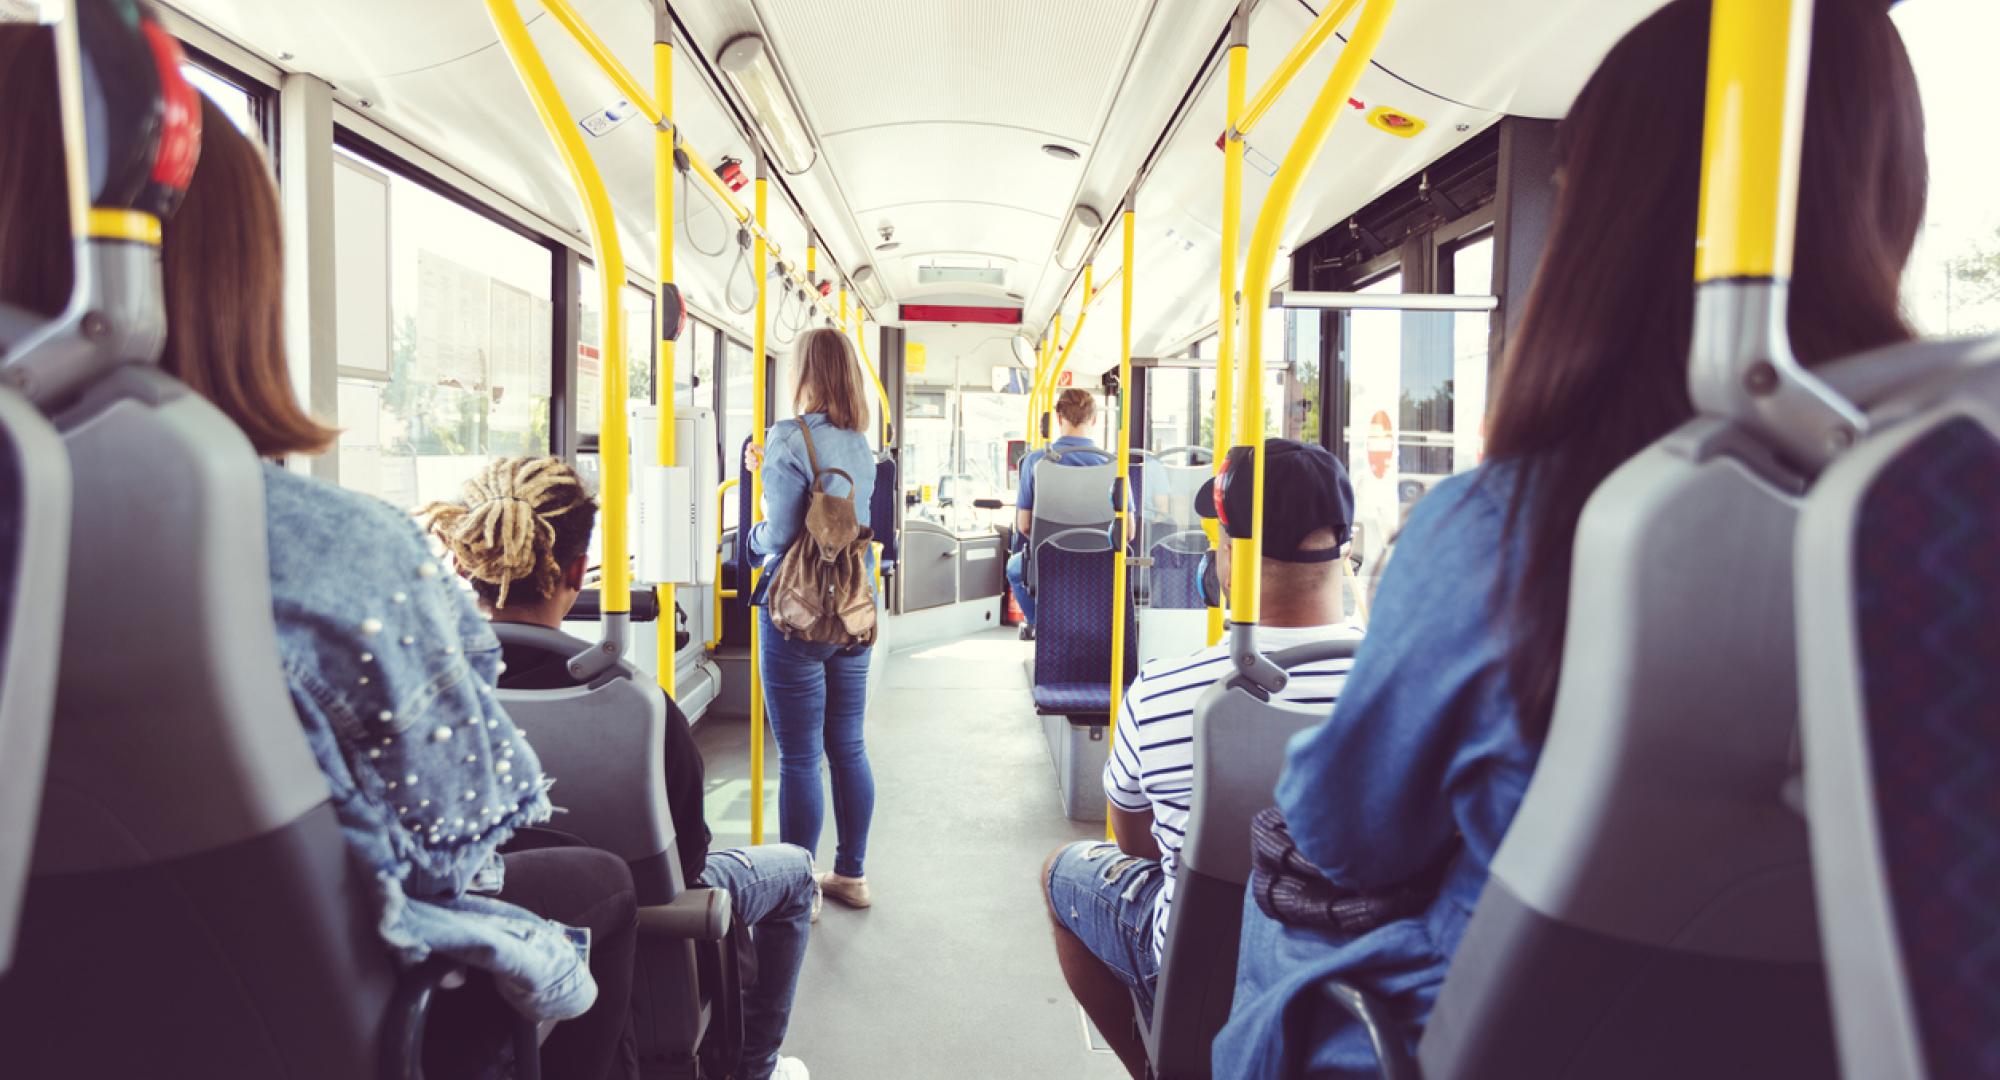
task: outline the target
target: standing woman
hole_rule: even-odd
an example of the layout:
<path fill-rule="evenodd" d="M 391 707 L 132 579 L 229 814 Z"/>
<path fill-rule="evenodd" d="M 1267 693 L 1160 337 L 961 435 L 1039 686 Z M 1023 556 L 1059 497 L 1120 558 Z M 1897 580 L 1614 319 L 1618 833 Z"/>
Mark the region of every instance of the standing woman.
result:
<path fill-rule="evenodd" d="M 826 896 L 861 909 L 872 903 L 864 872 L 867 836 L 874 805 L 874 783 L 862 737 L 872 648 L 791 640 L 774 626 L 768 609 L 760 606 L 760 661 L 765 699 L 780 756 L 779 820 L 781 841 L 816 853 L 825 815 L 820 779 L 822 758 L 829 763 L 837 843 L 833 870 L 818 877 Z M 828 495 L 852 495 L 857 524 L 868 528 L 876 462 L 864 430 L 871 416 L 859 377 L 859 362 L 843 333 L 829 328 L 806 333 L 796 346 L 798 369 L 793 398 L 795 418 L 772 426 L 763 449 L 751 445 L 745 467 L 762 470 L 764 520 L 751 527 L 749 545 L 762 558 L 765 582 L 802 531 L 818 465 Z"/>

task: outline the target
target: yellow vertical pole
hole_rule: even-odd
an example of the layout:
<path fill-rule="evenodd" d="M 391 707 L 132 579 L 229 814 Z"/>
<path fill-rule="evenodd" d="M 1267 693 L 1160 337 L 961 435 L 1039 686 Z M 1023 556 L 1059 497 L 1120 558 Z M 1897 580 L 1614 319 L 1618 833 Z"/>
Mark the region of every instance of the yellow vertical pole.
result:
<path fill-rule="evenodd" d="M 657 392 L 661 402 L 658 435 L 658 463 L 665 468 L 676 465 L 676 430 L 677 402 L 675 396 L 676 354 L 669 332 L 666 294 L 675 277 L 674 133 L 668 123 L 654 128 L 655 203 L 658 234 L 658 291 L 655 298 L 655 338 L 659 355 Z M 656 675 L 659 685 L 670 698 L 675 695 L 677 678 L 676 633 L 676 588 L 671 582 L 655 584 L 660 615 L 656 627 Z M 667 0 L 655 0 L 654 87 L 657 106 L 662 115 L 670 117 L 674 109 L 672 24 Z"/>
<path fill-rule="evenodd" d="M 1048 370 L 1044 372 L 1042 388 L 1037 404 L 1037 411 L 1034 423 L 1038 447 L 1046 447 L 1053 437 L 1048 425 L 1048 419 L 1056 394 L 1055 382 L 1062 352 L 1063 334 L 1063 317 L 1059 304 L 1053 320 L 1054 336 L 1052 343 L 1054 350 Z"/>
<path fill-rule="evenodd" d="M 1250 452 L 1253 535 L 1231 538 L 1230 620 L 1232 624 L 1232 652 L 1241 664 L 1255 659 L 1254 635 L 1259 616 L 1262 524 L 1265 510 L 1264 474 L 1260 463 L 1263 439 L 1263 328 L 1268 288 L 1285 219 L 1309 168 L 1318 155 L 1382 37 L 1396 0 L 1368 0 L 1355 28 L 1273 180 L 1259 213 L 1244 273 L 1244 341 L 1242 390 L 1235 437 Z"/>
<path fill-rule="evenodd" d="M 1132 499 L 1130 469 L 1132 442 L 1131 417 L 1133 292 L 1135 275 L 1134 258 L 1135 215 L 1129 195 L 1123 215 L 1123 270 L 1121 284 L 1121 346 L 1119 376 L 1119 430 L 1117 444 L 1117 468 L 1119 499 L 1114 509 L 1113 549 L 1114 553 L 1110 677 L 1110 714 L 1114 720 L 1120 715 L 1123 691 L 1128 574 L 1127 525 Z M 1107 811 L 1107 838 L 1114 839 L 1111 816 Z M 1087 306 L 1090 296 L 1087 284 L 1084 299 Z"/>
<path fill-rule="evenodd" d="M 755 218 L 759 228 L 754 247 L 754 272 L 759 284 L 754 312 L 752 413 L 753 438 L 760 454 L 765 445 L 768 422 L 766 400 L 768 396 L 766 350 L 767 266 L 768 252 L 763 232 L 767 219 L 768 187 L 763 160 L 759 154 L 755 187 Z M 763 844 L 764 824 L 765 703 L 762 690 L 760 653 L 761 637 L 761 618 L 751 619 L 751 700 L 750 705 L 751 845 Z M 752 472 L 752 524 L 763 521 L 761 469 Z M 753 563 L 751 582 L 753 593 L 762 571 Z"/>
<path fill-rule="evenodd" d="M 1221 292 L 1216 375 L 1216 405 L 1214 415 L 1214 470 L 1219 477 L 1226 466 L 1229 449 L 1233 443 L 1232 430 L 1238 307 L 1237 266 L 1240 255 L 1240 226 L 1242 210 L 1242 174 L 1246 144 L 1236 130 L 1244 108 L 1247 68 L 1247 5 L 1239 8 L 1232 24 L 1232 42 L 1228 52 L 1227 95 L 1227 140 L 1221 227 Z M 1220 602 L 1208 610 L 1208 641 L 1211 646 L 1222 642 L 1226 616 Z M 1219 523 L 1207 518 L 1202 525 L 1209 534 L 1212 549 L 1219 551 L 1221 540 Z"/>

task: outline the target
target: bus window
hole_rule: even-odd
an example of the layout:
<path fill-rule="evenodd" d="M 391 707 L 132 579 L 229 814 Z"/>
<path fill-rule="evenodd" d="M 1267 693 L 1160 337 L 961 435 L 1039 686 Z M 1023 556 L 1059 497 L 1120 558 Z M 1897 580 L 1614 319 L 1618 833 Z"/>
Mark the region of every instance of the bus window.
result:
<path fill-rule="evenodd" d="M 1927 219 L 1905 274 L 1904 305 L 1920 334 L 1971 335 L 2000 331 L 2000 204 L 1991 197 L 1993 164 L 1989 140 L 1967 135 L 1987 128 L 1990 86 L 1982 45 L 2000 39 L 2000 9 L 1987 0 L 1935 0 L 1898 6 L 1892 16 L 1902 34 L 1918 78 L 1925 113 L 1930 179 Z"/>
<path fill-rule="evenodd" d="M 740 476 L 741 453 L 744 442 L 752 437 L 754 372 L 750 348 L 732 338 L 726 338 L 722 389 L 724 406 L 721 428 L 723 441 L 723 476 L 728 477 Z M 739 521 L 739 504 L 736 496 L 725 501 L 723 510 L 724 528 L 735 528 Z"/>
<path fill-rule="evenodd" d="M 576 388 L 578 431 L 587 434 L 598 434 L 601 424 L 600 392 L 602 331 L 600 290 L 595 281 L 593 268 L 587 261 L 583 264 Z M 627 363 L 627 397 L 630 404 L 653 403 L 653 297 L 650 292 L 628 284 L 621 290 Z"/>
<path fill-rule="evenodd" d="M 239 131 L 260 144 L 264 141 L 257 113 L 257 100 L 249 90 L 235 82 L 193 62 L 182 64 L 181 73 L 188 83 L 208 97 Z"/>
<path fill-rule="evenodd" d="M 1196 441 L 1198 434 L 1196 418 L 1198 412 L 1194 398 L 1195 373 L 1192 369 L 1160 367 L 1147 372 L 1147 427 L 1145 447 L 1154 451 L 1187 445 Z"/>
<path fill-rule="evenodd" d="M 554 257 L 550 249 L 392 170 L 384 170 L 341 147 L 340 162 L 363 195 L 368 184 L 377 184 L 376 207 L 386 198 L 387 235 L 374 257 L 387 259 L 377 275 L 387 278 L 390 328 L 386 369 L 376 351 L 343 343 L 338 387 L 339 477 L 342 484 L 406 507 L 458 496 L 460 485 L 494 455 L 548 453 L 550 442 Z"/>
<path fill-rule="evenodd" d="M 1012 520 L 1011 513 L 1000 515 L 972 506 L 973 499 L 995 498 L 1011 508 L 1019 489 L 1009 482 L 1008 446 L 1021 438 L 1024 405 L 1022 396 L 964 391 L 960 393 L 962 459 L 959 470 L 964 487 L 962 496 L 954 492 L 954 528 L 964 531 L 990 529 L 995 522 Z"/>

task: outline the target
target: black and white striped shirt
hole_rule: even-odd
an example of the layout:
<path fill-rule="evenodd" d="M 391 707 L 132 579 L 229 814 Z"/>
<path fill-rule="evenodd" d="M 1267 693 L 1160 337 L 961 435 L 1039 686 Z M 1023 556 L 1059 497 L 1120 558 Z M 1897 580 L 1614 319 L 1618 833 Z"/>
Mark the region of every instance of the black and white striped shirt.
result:
<path fill-rule="evenodd" d="M 1193 710 L 1203 691 L 1230 671 L 1226 641 L 1186 657 L 1147 662 L 1123 698 L 1104 775 L 1106 794 L 1111 803 L 1124 810 L 1153 812 L 1152 833 L 1160 847 L 1165 884 L 1155 900 L 1154 945 L 1156 956 L 1163 952 L 1179 851 L 1183 845 L 1193 783 Z M 1315 663 L 1294 670 L 1277 700 L 1329 711 L 1353 661 L 1342 659 Z M 1360 638 L 1361 630 L 1349 624 L 1299 628 L 1259 628 L 1258 648 L 1267 652 L 1340 637 Z"/>

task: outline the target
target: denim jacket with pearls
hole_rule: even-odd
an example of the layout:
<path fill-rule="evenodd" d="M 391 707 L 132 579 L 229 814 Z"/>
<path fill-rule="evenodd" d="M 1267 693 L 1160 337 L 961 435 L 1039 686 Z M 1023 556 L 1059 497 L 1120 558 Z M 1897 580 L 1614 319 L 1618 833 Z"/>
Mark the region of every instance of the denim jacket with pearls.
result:
<path fill-rule="evenodd" d="M 433 952 L 488 971 L 516 1011 L 537 1021 L 579 1016 L 595 999 L 596 987 L 564 927 L 472 890 L 497 889 L 500 845 L 519 827 L 547 821 L 552 811 L 539 761 L 495 699 L 500 644 L 463 581 L 440 564 L 437 550 L 414 521 L 384 502 L 267 465 L 265 479 L 270 574 L 278 648 L 299 720 L 332 791 L 332 801 L 351 854 L 374 874 L 378 932 L 403 963 L 415 964 Z"/>

